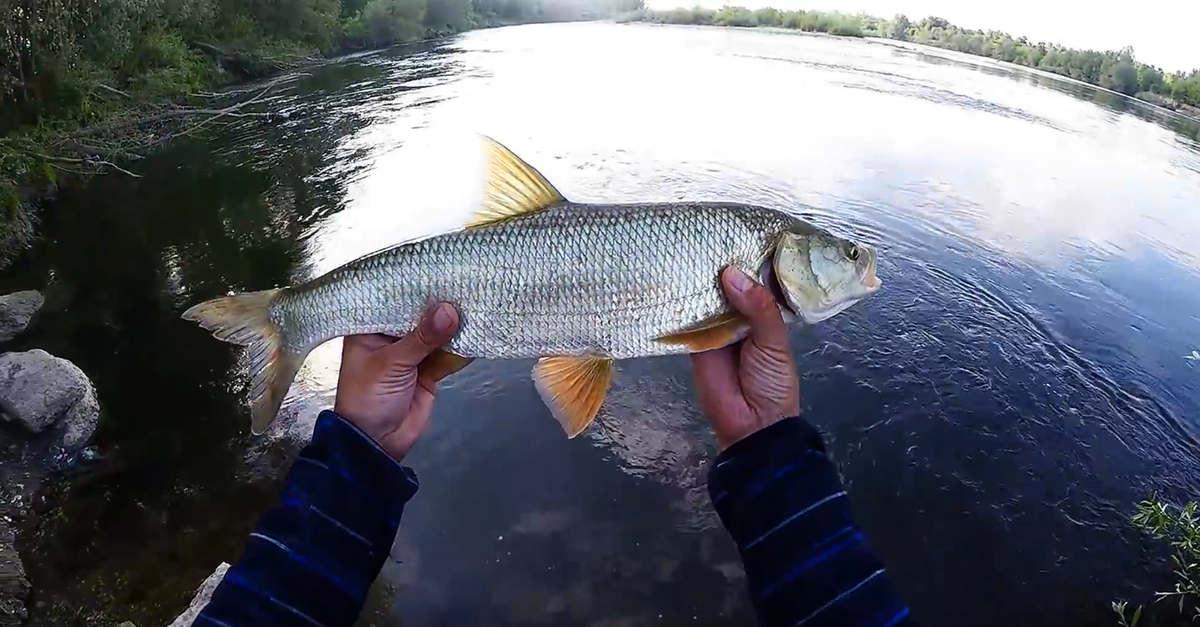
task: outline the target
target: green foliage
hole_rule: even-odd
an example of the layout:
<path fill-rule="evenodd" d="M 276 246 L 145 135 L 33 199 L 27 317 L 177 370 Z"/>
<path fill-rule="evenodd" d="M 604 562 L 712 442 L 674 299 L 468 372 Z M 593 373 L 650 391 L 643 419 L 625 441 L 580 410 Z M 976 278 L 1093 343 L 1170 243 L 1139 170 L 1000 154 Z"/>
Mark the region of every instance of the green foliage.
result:
<path fill-rule="evenodd" d="M 426 7 L 424 0 L 369 0 L 359 19 L 363 31 L 372 45 L 383 45 L 394 42 L 402 42 L 420 39 L 424 32 L 424 23 Z"/>
<path fill-rule="evenodd" d="M 1171 600 L 1175 601 L 1180 614 L 1192 616 L 1193 621 L 1200 619 L 1200 519 L 1197 502 L 1190 502 L 1181 507 L 1163 502 L 1153 495 L 1139 504 L 1131 520 L 1133 526 L 1159 540 L 1167 542 L 1173 549 L 1172 564 L 1177 576 L 1174 590 L 1155 592 L 1156 601 Z M 1111 605 L 1119 617 L 1119 624 L 1123 627 L 1137 627 L 1142 618 L 1143 607 L 1139 606 L 1131 612 L 1126 601 L 1120 600 Z"/>
<path fill-rule="evenodd" d="M 680 8 L 668 11 L 644 11 L 641 20 L 669 24 L 685 24 L 742 27 L 775 27 L 812 32 L 820 32 L 839 36 L 862 37 L 880 24 L 880 20 L 866 16 L 850 16 L 838 13 L 826 13 L 815 11 L 782 11 L 772 8 L 761 8 L 753 11 L 739 6 L 725 6 L 715 11 L 698 7 L 690 9 Z M 869 26 L 864 24 L 864 20 L 871 21 Z"/>
<path fill-rule="evenodd" d="M 1112 608 L 1118 615 L 1118 625 L 1121 627 L 1138 627 L 1144 607 L 1140 605 L 1130 612 L 1125 601 L 1116 601 L 1112 603 Z"/>

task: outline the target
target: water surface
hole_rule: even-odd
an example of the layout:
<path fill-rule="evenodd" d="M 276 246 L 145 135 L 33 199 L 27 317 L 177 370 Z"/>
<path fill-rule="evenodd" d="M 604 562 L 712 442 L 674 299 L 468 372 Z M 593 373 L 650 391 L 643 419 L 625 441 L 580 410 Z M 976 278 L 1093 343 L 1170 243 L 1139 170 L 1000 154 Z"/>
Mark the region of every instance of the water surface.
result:
<path fill-rule="evenodd" d="M 142 180 L 108 177 L 65 192 L 43 224 L 43 239 L 6 284 L 55 287 L 54 309 L 17 346 L 39 346 L 77 361 L 97 382 L 105 414 L 98 441 L 107 463 L 58 487 L 63 506 L 25 539 L 36 596 L 33 624 L 82 625 L 101 617 L 153 625 L 170 621 L 217 562 L 234 560 L 245 535 L 268 506 L 287 460 L 334 394 L 339 346 L 332 342 L 311 355 L 272 434 L 250 439 L 240 353 L 177 318 L 182 307 L 231 290 L 263 289 L 307 278 L 390 243 L 454 227 L 466 216 L 478 178 L 471 132 L 487 132 L 526 158 L 573 201 L 729 199 L 775 206 L 878 247 L 885 290 L 826 324 L 794 331 L 805 415 L 826 434 L 866 534 L 919 619 L 928 625 L 1110 625 L 1113 597 L 1144 597 L 1171 579 L 1156 551 L 1125 524 L 1134 503 L 1152 489 L 1180 499 L 1196 495 L 1200 362 L 1186 359 L 1200 343 L 1200 125 L 1112 94 L 1027 71 L 869 42 L 732 29 L 576 24 L 509 27 L 334 62 L 297 75 L 270 102 L 287 120 L 255 121 L 183 142 L 142 164 Z M 422 480 L 366 623 L 417 625 L 753 625 L 737 555 L 709 508 L 703 485 L 714 445 L 695 408 L 685 358 L 623 362 L 599 425 L 575 441 L 565 440 L 528 381 L 530 362 L 476 363 L 446 385 L 430 432 L 409 459 Z"/>

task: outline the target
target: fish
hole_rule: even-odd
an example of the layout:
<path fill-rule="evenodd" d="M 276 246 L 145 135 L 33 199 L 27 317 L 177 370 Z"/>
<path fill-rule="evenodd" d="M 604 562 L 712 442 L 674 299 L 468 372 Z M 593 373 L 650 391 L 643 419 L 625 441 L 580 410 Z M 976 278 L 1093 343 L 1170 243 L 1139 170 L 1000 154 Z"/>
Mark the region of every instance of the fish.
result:
<path fill-rule="evenodd" d="M 486 162 L 483 202 L 458 230 L 403 242 L 360 258 L 301 284 L 217 298 L 194 305 L 181 314 L 221 340 L 247 346 L 252 433 L 262 435 L 273 421 L 298 370 L 314 347 L 337 337 L 358 334 L 406 335 L 434 302 L 448 302 L 459 310 L 460 327 L 448 344 L 428 358 L 451 370 L 473 359 L 537 359 L 532 375 L 537 392 L 570 439 L 585 431 L 601 408 L 619 359 L 709 351 L 735 343 L 749 335 L 748 322 L 728 304 L 718 279 L 725 267 L 734 266 L 770 288 L 787 323 L 817 324 L 843 311 L 880 289 L 875 248 L 837 235 L 783 211 L 737 202 L 576 203 L 565 198 L 543 175 L 503 145 L 485 136 L 482 140 Z"/>

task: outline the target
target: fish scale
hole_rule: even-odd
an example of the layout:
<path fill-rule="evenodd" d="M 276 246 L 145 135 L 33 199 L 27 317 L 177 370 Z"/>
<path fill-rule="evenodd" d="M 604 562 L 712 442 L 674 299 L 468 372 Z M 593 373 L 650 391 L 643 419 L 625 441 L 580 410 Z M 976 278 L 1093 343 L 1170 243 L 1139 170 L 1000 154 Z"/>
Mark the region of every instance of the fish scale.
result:
<path fill-rule="evenodd" d="M 394 247 L 350 263 L 311 285 L 286 291 L 272 305 L 272 316 L 285 329 L 284 342 L 292 350 L 305 350 L 337 336 L 362 333 L 405 334 L 432 301 L 452 302 L 460 310 L 461 328 L 447 349 L 463 357 L 505 359 L 560 355 L 600 355 L 618 359 L 687 352 L 688 347 L 656 341 L 727 310 L 717 279 L 723 267 L 733 264 L 753 274 L 769 255 L 777 233 L 791 221 L 780 214 L 746 205 L 726 203 L 682 203 L 634 205 L 595 205 L 564 203 L 528 216 Z"/>

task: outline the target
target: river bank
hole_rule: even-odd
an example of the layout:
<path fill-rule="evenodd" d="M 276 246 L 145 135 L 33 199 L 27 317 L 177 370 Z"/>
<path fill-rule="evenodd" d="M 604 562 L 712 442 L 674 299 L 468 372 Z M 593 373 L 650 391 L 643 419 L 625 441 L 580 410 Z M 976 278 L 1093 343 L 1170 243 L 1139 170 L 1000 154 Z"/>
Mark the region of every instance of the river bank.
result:
<path fill-rule="evenodd" d="M 17 35 L 0 42 L 0 268 L 6 267 L 28 245 L 36 226 L 39 206 L 61 185 L 98 173 L 137 177 L 137 163 L 175 138 L 190 135 L 236 117 L 271 114 L 269 110 L 249 112 L 239 108 L 264 94 L 238 91 L 237 87 L 349 54 L 436 39 L 471 30 L 530 23 L 601 19 L 641 7 L 641 0 L 566 0 L 544 6 L 535 0 L 283 0 L 279 2 L 195 0 L 137 6 L 129 0 L 100 0 L 96 3 L 37 6 L 30 10 L 4 10 L 9 0 L 0 0 L 0 26 Z"/>

